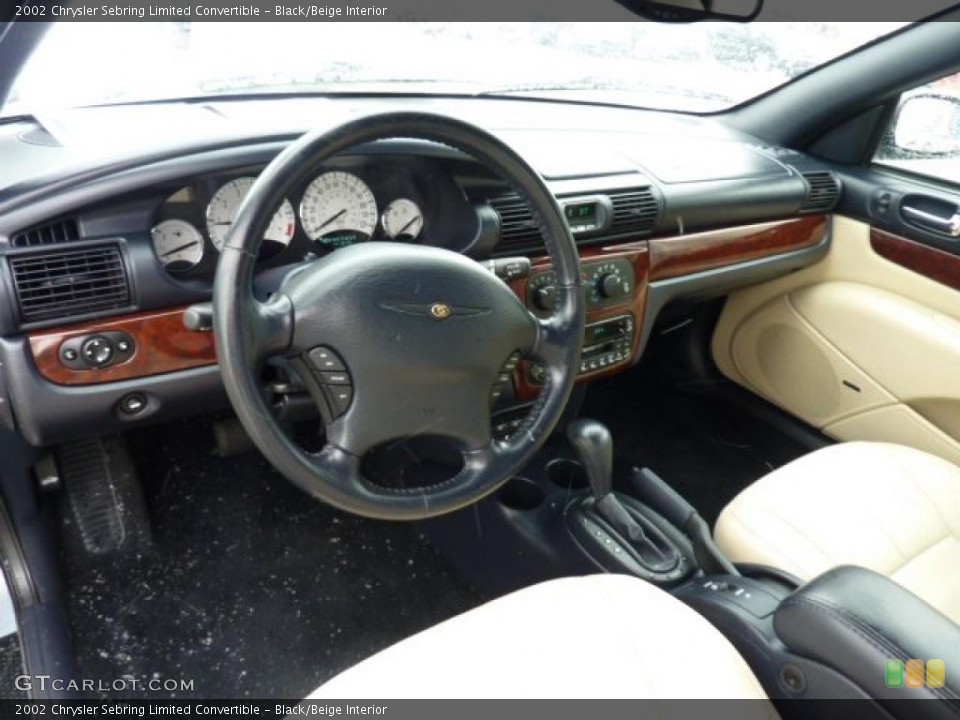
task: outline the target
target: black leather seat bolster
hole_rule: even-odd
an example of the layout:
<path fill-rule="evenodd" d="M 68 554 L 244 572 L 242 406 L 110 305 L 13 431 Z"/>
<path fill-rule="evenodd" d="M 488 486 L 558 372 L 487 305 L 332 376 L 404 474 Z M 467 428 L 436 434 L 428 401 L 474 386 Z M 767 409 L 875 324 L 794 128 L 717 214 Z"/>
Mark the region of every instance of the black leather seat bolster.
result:
<path fill-rule="evenodd" d="M 842 566 L 819 576 L 788 596 L 777 609 L 774 619 L 775 630 L 785 645 L 794 653 L 827 666 L 841 673 L 877 700 L 940 699 L 938 715 L 960 719 L 960 627 L 917 596 L 882 575 L 863 568 Z M 940 688 L 887 687 L 885 671 L 887 660 L 943 660 L 946 668 L 946 683 Z"/>

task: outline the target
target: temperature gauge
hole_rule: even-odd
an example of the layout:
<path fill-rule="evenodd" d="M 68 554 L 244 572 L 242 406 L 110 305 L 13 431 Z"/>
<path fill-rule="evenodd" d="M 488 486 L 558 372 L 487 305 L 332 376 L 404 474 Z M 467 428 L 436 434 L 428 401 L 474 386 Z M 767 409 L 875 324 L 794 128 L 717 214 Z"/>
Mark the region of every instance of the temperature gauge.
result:
<path fill-rule="evenodd" d="M 403 238 L 416 239 L 422 230 L 424 223 L 422 211 L 416 203 L 406 198 L 400 198 L 390 203 L 383 214 L 381 220 L 384 231 L 392 239 L 399 239 Z"/>
<path fill-rule="evenodd" d="M 186 221 L 178 219 L 170 219 L 162 222 L 151 229 L 151 236 L 154 250 L 158 258 L 165 268 L 174 271 L 187 271 L 198 265 L 204 254 L 204 238 L 196 227 Z"/>

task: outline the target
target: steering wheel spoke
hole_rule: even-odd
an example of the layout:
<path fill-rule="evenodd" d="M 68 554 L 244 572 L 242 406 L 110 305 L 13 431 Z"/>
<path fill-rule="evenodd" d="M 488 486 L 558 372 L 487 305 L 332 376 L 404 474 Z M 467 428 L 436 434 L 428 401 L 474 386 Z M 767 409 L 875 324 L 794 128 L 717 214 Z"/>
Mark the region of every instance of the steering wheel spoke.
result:
<path fill-rule="evenodd" d="M 275 355 L 283 353 L 289 349 L 293 335 L 293 315 L 291 302 L 285 295 L 276 294 L 264 303 L 250 297 L 247 310 L 250 321 L 251 339 L 251 349 L 257 362 Z"/>

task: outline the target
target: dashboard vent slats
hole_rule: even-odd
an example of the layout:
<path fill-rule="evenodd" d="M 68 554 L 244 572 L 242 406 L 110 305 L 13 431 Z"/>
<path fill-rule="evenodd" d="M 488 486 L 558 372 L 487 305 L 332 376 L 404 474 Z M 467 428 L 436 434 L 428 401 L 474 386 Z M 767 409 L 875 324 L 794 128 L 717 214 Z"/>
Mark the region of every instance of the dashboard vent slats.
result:
<path fill-rule="evenodd" d="M 21 318 L 25 323 L 83 315 L 124 308 L 131 304 L 131 295 L 129 283 L 121 252 L 114 244 L 66 251 L 35 253 L 11 256 L 9 261 Z"/>
<path fill-rule="evenodd" d="M 808 186 L 807 196 L 800 209 L 800 213 L 810 213 L 827 212 L 835 206 L 839 198 L 840 192 L 840 186 L 838 181 L 831 172 L 823 171 L 801 173 Z"/>
<path fill-rule="evenodd" d="M 526 203 L 519 195 L 513 193 L 491 197 L 487 201 L 500 218 L 501 237 L 493 254 L 497 256 L 523 255 L 534 253 L 543 254 L 545 250 L 543 237 L 530 209 Z M 606 231 L 577 237 L 577 245 L 585 245 L 602 241 L 604 237 L 647 232 L 656 225 L 660 209 L 657 197 L 650 187 L 600 192 L 611 200 L 613 219 Z"/>
<path fill-rule="evenodd" d="M 522 254 L 533 251 L 542 251 L 544 247 L 544 241 L 539 227 L 528 205 L 519 195 L 510 194 L 491 198 L 487 201 L 500 217 L 501 231 L 501 238 L 497 246 L 496 253 L 500 255 L 511 255 Z"/>
<path fill-rule="evenodd" d="M 58 244 L 74 241 L 80 239 L 78 224 L 74 218 L 66 218 L 61 220 L 34 227 L 14 234 L 11 238 L 11 246 L 16 247 L 31 247 Z"/>
<path fill-rule="evenodd" d="M 644 232 L 652 229 L 656 222 L 659 212 L 659 206 L 656 196 L 649 188 L 609 193 L 613 208 L 613 217 L 610 229 L 612 233 L 618 234 L 628 232 Z"/>

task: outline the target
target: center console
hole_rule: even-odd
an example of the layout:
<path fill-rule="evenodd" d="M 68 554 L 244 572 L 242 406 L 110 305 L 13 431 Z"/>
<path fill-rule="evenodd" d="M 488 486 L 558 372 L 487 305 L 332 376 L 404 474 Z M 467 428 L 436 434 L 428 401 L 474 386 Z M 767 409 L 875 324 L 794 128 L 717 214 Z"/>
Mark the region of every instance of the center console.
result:
<path fill-rule="evenodd" d="M 709 526 L 684 499 L 648 469 L 634 469 L 627 484 L 613 485 L 613 445 L 609 432 L 598 422 L 579 419 L 566 424 L 566 439 L 552 438 L 538 458 L 490 498 L 470 508 L 469 522 L 451 517 L 431 521 L 430 532 L 478 586 L 497 595 L 555 577 L 605 572 L 628 574 L 659 586 L 696 610 L 722 632 L 744 657 L 785 720 L 805 720 L 811 717 L 847 720 L 853 707 L 859 716 L 889 720 L 956 718 L 960 711 L 960 685 L 946 669 L 960 666 L 960 626 L 887 577 L 859 567 L 837 568 L 805 584 L 775 569 L 743 565 L 733 566 L 713 544 Z M 796 700 L 860 700 L 859 704 L 788 702 Z M 925 703 L 909 702 L 918 699 L 938 700 Z"/>

